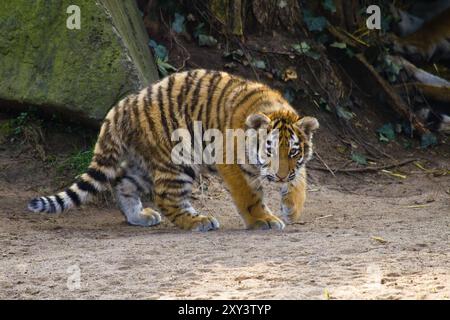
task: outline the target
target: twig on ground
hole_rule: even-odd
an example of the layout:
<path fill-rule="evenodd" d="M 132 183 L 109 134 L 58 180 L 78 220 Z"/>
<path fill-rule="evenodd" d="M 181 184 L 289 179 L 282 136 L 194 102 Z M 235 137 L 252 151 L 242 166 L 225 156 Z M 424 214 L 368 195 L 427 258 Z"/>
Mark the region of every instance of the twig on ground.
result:
<path fill-rule="evenodd" d="M 312 165 L 307 167 L 314 170 L 326 171 L 331 171 L 335 177 L 334 173 L 339 172 L 368 172 L 372 171 L 372 172 L 390 168 L 397 167 L 405 165 L 414 161 L 416 161 L 419 159 L 408 159 L 398 163 L 383 165 L 384 166 L 367 167 L 357 168 L 337 169 L 333 170 L 328 167 L 327 165 L 324 169 L 324 167 L 312 166 Z"/>
<path fill-rule="evenodd" d="M 330 173 L 335 177 L 335 175 L 334 171 L 330 169 L 330 168 L 326 163 L 315 150 L 314 153 L 322 164 L 323 164 Z"/>

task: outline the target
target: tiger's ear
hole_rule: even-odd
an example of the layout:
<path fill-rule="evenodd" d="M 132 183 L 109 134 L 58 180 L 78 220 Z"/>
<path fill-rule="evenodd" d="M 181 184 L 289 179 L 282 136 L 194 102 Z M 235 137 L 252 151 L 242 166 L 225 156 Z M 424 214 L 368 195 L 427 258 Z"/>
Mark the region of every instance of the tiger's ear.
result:
<path fill-rule="evenodd" d="M 258 114 L 253 114 L 247 117 L 245 124 L 246 124 L 247 128 L 256 129 L 256 130 L 262 128 L 266 127 L 270 122 L 270 118 L 269 118 L 265 115 L 261 113 L 256 113 Z"/>
<path fill-rule="evenodd" d="M 296 126 L 301 130 L 307 135 L 309 136 L 316 131 L 319 127 L 319 123 L 317 119 L 313 117 L 312 117 L 307 116 L 302 118 L 296 122 Z"/>

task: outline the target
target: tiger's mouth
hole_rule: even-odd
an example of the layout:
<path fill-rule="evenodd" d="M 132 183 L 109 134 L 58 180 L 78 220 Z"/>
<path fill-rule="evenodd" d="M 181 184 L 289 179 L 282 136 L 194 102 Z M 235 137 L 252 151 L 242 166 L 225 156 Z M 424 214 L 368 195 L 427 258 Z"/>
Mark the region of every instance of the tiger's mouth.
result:
<path fill-rule="evenodd" d="M 289 177 L 286 177 L 282 178 L 275 174 L 276 175 L 269 174 L 271 175 L 266 175 L 265 177 L 268 181 L 278 183 L 284 183 L 292 180 L 289 179 Z"/>

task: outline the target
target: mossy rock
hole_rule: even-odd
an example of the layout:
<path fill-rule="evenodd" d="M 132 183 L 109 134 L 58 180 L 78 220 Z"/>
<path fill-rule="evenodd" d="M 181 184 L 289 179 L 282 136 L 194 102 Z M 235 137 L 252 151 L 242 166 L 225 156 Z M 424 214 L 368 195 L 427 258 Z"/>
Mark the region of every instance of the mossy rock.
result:
<path fill-rule="evenodd" d="M 158 79 L 158 73 L 147 45 L 148 41 L 141 15 L 134 1 L 106 0 L 18 0 L 18 1 L 0 1 L 0 100 L 12 102 L 12 105 L 34 105 L 51 111 L 94 122 L 99 122 L 110 108 L 122 97 L 147 85 Z M 79 6 L 81 14 L 81 28 L 72 30 L 67 28 L 66 23 L 71 14 L 66 13 L 70 4 Z"/>

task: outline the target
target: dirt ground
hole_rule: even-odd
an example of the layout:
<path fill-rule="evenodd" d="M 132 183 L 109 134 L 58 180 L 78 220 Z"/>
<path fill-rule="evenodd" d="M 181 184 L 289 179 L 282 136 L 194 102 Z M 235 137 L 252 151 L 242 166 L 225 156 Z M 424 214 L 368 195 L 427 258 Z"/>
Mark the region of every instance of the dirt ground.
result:
<path fill-rule="evenodd" d="M 407 178 L 403 179 L 383 173 L 345 175 L 309 170 L 309 197 L 300 223 L 288 225 L 283 232 L 246 230 L 219 179 L 212 177 L 196 190 L 194 204 L 198 210 L 215 215 L 220 220 L 221 229 L 215 232 L 195 233 L 180 231 L 165 221 L 160 226 L 149 228 L 128 226 L 117 209 L 113 205 L 96 204 L 58 216 L 31 214 L 26 211 L 27 200 L 39 194 L 53 191 L 71 180 L 55 183 L 56 169 L 28 153 L 2 146 L 0 152 L 0 298 L 7 299 L 88 299 L 136 298 L 141 299 L 428 299 L 450 299 L 450 176 L 429 174 L 410 164 L 401 169 Z M 276 213 L 280 203 L 276 185 L 267 185 L 268 203 Z M 449 168 L 449 159 L 440 157 L 426 163 L 428 168 Z M 74 285 L 79 274 L 79 287 Z"/>

